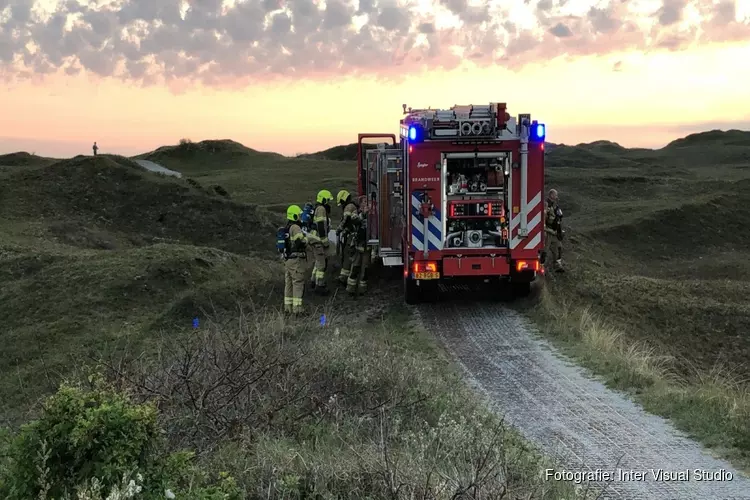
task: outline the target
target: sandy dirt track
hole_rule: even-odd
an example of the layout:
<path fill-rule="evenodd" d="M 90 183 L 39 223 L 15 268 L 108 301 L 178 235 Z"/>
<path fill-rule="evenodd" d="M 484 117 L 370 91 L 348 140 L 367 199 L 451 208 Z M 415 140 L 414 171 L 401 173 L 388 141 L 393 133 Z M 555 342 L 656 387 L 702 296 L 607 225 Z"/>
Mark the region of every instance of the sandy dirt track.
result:
<path fill-rule="evenodd" d="M 136 159 L 138 160 L 134 160 L 137 164 L 143 168 L 152 172 L 159 173 L 180 178 L 182 177 L 182 173 L 172 170 L 168 169 L 158 164 L 148 160 Z"/>
<path fill-rule="evenodd" d="M 472 302 L 468 300 L 422 305 L 416 308 L 416 314 L 425 327 L 436 334 L 465 371 L 468 378 L 504 415 L 506 420 L 547 453 L 562 462 L 558 472 L 595 471 L 599 469 L 616 474 L 618 469 L 646 473 L 643 480 L 613 480 L 597 483 L 607 487 L 601 498 L 620 499 L 681 500 L 750 499 L 750 481 L 726 462 L 714 458 L 697 443 L 683 436 L 666 420 L 649 414 L 624 396 L 610 390 L 601 383 L 590 378 L 584 370 L 567 361 L 542 339 L 522 315 L 500 304 Z M 654 480 L 651 470 L 669 472 L 690 471 L 690 480 Z M 724 480 L 700 481 L 693 475 L 696 468 Z"/>

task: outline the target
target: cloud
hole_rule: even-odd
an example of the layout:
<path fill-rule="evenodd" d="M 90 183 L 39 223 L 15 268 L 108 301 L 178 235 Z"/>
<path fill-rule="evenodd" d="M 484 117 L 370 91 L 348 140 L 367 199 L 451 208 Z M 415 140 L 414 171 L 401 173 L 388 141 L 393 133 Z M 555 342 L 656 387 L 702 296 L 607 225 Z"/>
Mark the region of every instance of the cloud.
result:
<path fill-rule="evenodd" d="M 549 29 L 549 33 L 550 33 L 557 37 L 562 38 L 573 36 L 572 30 L 562 23 L 557 23 L 556 25 Z"/>
<path fill-rule="evenodd" d="M 583 10 L 564 0 L 526 0 L 520 5 L 505 1 L 433 0 L 431 9 L 418 0 L 145 0 L 43 0 L 0 0 L 0 77 L 7 80 L 62 71 L 69 75 L 85 72 L 143 84 L 162 82 L 201 83 L 214 86 L 237 85 L 274 78 L 329 78 L 333 75 L 361 74 L 391 76 L 428 68 L 452 68 L 467 60 L 483 65 L 502 65 L 511 69 L 561 56 L 572 57 L 634 49 L 657 49 L 680 50 L 691 44 L 742 39 L 750 36 L 748 21 L 737 22 L 734 1 L 722 0 L 715 5 L 702 0 L 666 0 L 647 18 L 632 0 L 598 2 Z M 685 14 L 690 9 L 701 14 L 700 25 Z M 518 8 L 527 9 L 527 15 L 519 17 Z M 529 25 L 526 19 L 535 19 L 535 25 Z"/>
<path fill-rule="evenodd" d="M 674 24 L 682 19 L 683 10 L 685 9 L 687 2 L 686 0 L 663 0 L 663 4 L 658 13 L 658 21 L 663 26 L 668 26 Z"/>

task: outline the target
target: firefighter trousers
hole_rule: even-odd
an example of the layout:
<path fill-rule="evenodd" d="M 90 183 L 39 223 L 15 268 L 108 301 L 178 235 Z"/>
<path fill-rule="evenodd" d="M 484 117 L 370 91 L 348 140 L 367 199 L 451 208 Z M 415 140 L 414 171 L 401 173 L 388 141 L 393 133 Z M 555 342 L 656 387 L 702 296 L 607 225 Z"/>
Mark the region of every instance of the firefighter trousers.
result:
<path fill-rule="evenodd" d="M 347 292 L 354 294 L 357 293 L 362 294 L 366 292 L 367 288 L 367 275 L 371 257 L 371 252 L 370 248 L 358 248 L 353 252 L 349 278 L 347 278 Z"/>
<path fill-rule="evenodd" d="M 349 245 L 342 248 L 342 262 L 340 271 L 339 276 L 339 281 L 343 284 L 347 284 L 347 281 L 351 273 L 351 269 L 353 260 L 356 253 L 356 249 Z"/>
<path fill-rule="evenodd" d="M 285 271 L 284 308 L 285 312 L 298 313 L 302 312 L 305 281 L 305 261 L 300 258 L 289 258 L 284 262 Z"/>
<path fill-rule="evenodd" d="M 545 255 L 544 264 L 546 269 L 551 270 L 555 266 L 561 266 L 562 250 L 562 244 L 557 235 L 547 232 L 545 235 Z"/>
<path fill-rule="evenodd" d="M 326 281 L 327 261 L 328 261 L 326 249 L 322 243 L 317 243 L 312 246 L 314 261 L 313 269 L 310 280 L 312 285 L 317 289 L 324 289 L 326 286 Z"/>

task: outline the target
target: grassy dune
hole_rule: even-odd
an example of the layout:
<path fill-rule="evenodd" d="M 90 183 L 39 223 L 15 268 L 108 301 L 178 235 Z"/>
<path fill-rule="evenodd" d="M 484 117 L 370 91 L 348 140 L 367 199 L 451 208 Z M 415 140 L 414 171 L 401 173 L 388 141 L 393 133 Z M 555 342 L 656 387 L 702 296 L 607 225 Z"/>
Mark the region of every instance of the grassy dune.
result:
<path fill-rule="evenodd" d="M 189 175 L 183 180 L 148 173 L 126 158 L 105 155 L 64 160 L 30 159 L 0 168 L 0 339 L 4 343 L 0 366 L 0 428 L 0 498 L 75 498 L 75 487 L 95 488 L 100 479 L 108 490 L 117 483 L 143 480 L 143 498 L 163 498 L 167 488 L 182 498 L 450 498 L 462 491 L 474 491 L 485 497 L 576 498 L 567 484 L 541 482 L 539 472 L 547 462 L 493 415 L 467 389 L 429 335 L 412 324 L 409 315 L 395 300 L 397 283 L 375 283 L 366 304 L 336 298 L 311 300 L 314 314 L 292 322 L 279 314 L 282 271 L 273 247 L 273 233 L 282 220 L 276 210 L 290 202 L 308 200 L 321 186 L 336 191 L 339 178 L 352 184 L 352 168 L 340 162 L 285 158 L 224 141 L 164 148 L 146 157 Z M 327 326 L 319 325 L 319 314 L 326 313 Z"/>
<path fill-rule="evenodd" d="M 681 428 L 741 466 L 750 465 L 750 394 L 749 390 L 750 314 L 747 297 L 750 292 L 750 216 L 746 208 L 750 200 L 750 132 L 712 132 L 688 136 L 660 150 L 631 150 L 609 143 L 553 147 L 548 154 L 547 185 L 559 189 L 568 231 L 564 252 L 570 271 L 563 276 L 549 276 L 540 302 L 523 305 L 540 323 L 543 329 L 614 387 L 629 392 L 650 411 L 670 418 Z M 580 152 L 584 159 L 579 166 L 573 162 Z"/>
<path fill-rule="evenodd" d="M 240 202 L 256 204 L 275 212 L 284 212 L 289 203 L 303 204 L 308 201 L 314 201 L 317 191 L 327 189 L 334 193 L 341 189 L 355 190 L 356 186 L 356 166 L 351 162 L 344 162 L 326 159 L 290 158 L 274 153 L 259 152 L 231 141 L 204 141 L 197 143 L 184 143 L 174 146 L 166 146 L 137 157 L 153 161 L 168 168 L 177 170 L 205 186 L 219 185 L 227 190 L 232 199 Z"/>

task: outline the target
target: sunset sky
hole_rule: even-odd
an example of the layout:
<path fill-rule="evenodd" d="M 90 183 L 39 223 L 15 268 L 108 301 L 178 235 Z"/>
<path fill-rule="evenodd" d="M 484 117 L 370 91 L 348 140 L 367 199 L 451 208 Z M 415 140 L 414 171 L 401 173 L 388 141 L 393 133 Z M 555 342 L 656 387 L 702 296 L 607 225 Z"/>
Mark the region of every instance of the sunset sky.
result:
<path fill-rule="evenodd" d="M 674 138 L 709 129 L 750 128 L 750 0 L 614 0 L 599 2 L 580 0 L 398 0 L 59 0 L 0 0 L 0 74 L 5 90 L 0 96 L 0 153 L 23 150 L 55 158 L 90 153 L 92 141 L 98 141 L 101 151 L 132 155 L 187 138 L 194 140 L 230 138 L 256 149 L 292 155 L 356 141 L 357 132 L 397 132 L 402 104 L 418 107 L 506 102 L 512 115 L 527 112 L 548 126 L 548 141 L 567 144 L 607 139 L 629 146 L 661 147 Z"/>

